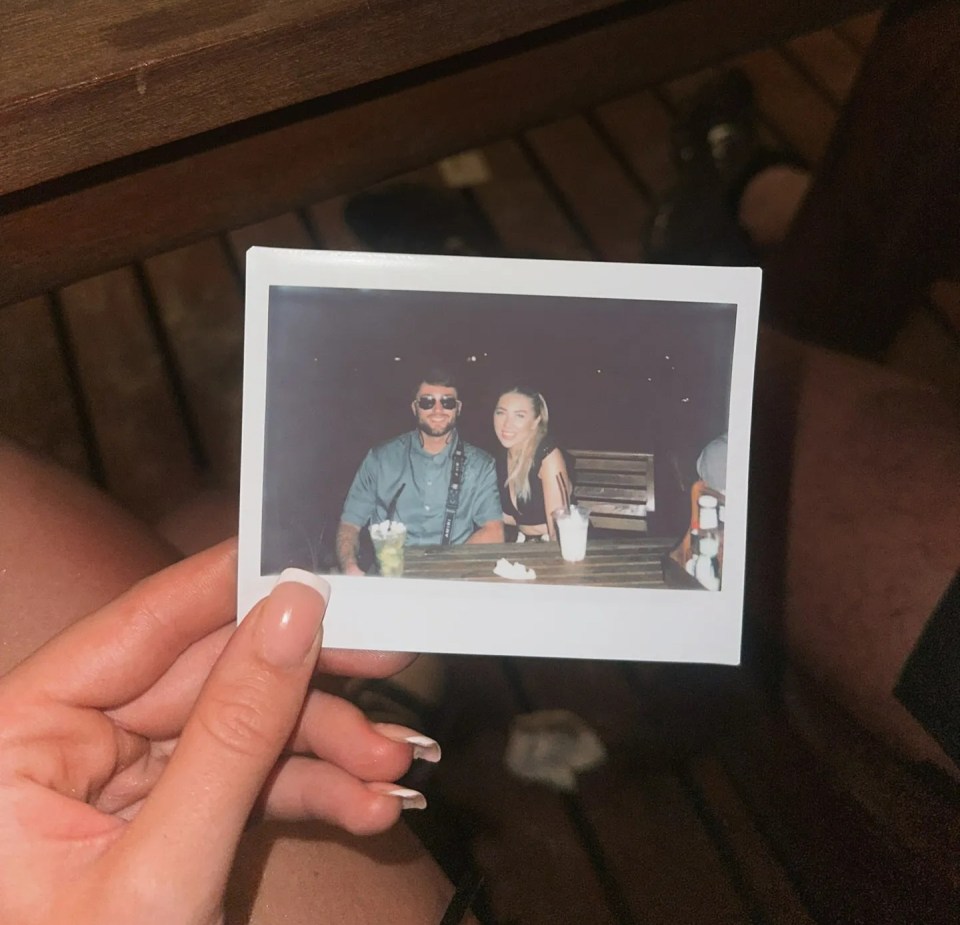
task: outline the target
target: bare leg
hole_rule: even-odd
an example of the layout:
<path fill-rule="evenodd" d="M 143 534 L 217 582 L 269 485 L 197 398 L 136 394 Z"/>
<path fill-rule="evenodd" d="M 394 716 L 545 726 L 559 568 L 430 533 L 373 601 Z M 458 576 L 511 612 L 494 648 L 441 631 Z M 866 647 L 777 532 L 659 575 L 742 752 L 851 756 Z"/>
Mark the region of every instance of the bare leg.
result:
<path fill-rule="evenodd" d="M 66 625 L 117 596 L 137 580 L 175 560 L 174 549 L 91 487 L 10 445 L 0 442 L 0 641 L 0 675 Z M 229 921 L 293 925 L 321 923 L 438 923 L 453 890 L 430 858 L 403 825 L 373 840 L 355 839 L 317 825 L 312 827 L 262 828 L 250 833 L 242 844 L 229 896 Z"/>
<path fill-rule="evenodd" d="M 206 490 L 160 520 L 155 526 L 156 532 L 181 553 L 188 556 L 208 548 L 219 542 L 237 534 L 239 521 L 239 503 L 236 495 L 219 490 Z"/>
<path fill-rule="evenodd" d="M 824 692 L 906 757 L 931 761 L 960 776 L 947 755 L 891 695 L 902 665 L 960 562 L 960 491 L 956 490 L 960 461 L 960 425 L 952 408 L 933 391 L 872 364 L 804 346 L 767 331 L 761 341 L 756 428 L 759 443 L 774 444 L 789 427 L 783 424 L 793 405 L 795 434 L 792 449 L 792 484 L 788 485 L 787 471 L 770 472 L 784 461 L 759 457 L 754 467 L 768 476 L 756 484 L 759 494 L 751 499 L 755 546 L 764 545 L 760 537 L 781 535 L 787 521 L 783 598 L 758 598 L 754 603 L 772 615 L 782 606 L 782 634 L 790 660 Z"/>
<path fill-rule="evenodd" d="M 107 501 L 101 492 L 53 465 L 0 440 L 0 660 L 0 675 L 6 672 L 69 623 L 102 605 L 139 579 L 175 561 L 177 555 L 173 547 L 151 533 L 137 519 Z"/>

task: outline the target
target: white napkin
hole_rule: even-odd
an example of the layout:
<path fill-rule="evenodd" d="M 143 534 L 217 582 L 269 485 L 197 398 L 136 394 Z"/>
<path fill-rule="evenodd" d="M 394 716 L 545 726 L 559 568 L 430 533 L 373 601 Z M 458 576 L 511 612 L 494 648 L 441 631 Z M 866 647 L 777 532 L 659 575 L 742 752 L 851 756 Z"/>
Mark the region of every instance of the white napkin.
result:
<path fill-rule="evenodd" d="M 512 725 L 505 755 L 506 766 L 518 777 L 548 785 L 565 792 L 575 791 L 577 775 L 598 766 L 606 760 L 606 749 L 598 736 L 580 717 L 566 710 L 546 710 L 516 716 Z"/>

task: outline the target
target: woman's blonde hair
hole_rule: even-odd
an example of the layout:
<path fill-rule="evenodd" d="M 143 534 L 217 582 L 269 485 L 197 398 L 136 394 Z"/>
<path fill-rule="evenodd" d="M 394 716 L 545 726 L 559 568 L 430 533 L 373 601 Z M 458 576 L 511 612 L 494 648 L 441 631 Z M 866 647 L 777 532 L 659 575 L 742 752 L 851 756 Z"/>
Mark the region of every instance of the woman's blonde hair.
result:
<path fill-rule="evenodd" d="M 529 500 L 531 494 L 530 473 L 537 448 L 547 432 L 549 416 L 547 404 L 543 396 L 539 392 L 523 387 L 514 387 L 502 391 L 498 399 L 509 394 L 518 394 L 529 398 L 532 402 L 534 417 L 539 418 L 538 425 L 530 437 L 516 453 L 511 463 L 509 452 L 507 458 L 507 474 L 505 485 L 518 502 Z"/>

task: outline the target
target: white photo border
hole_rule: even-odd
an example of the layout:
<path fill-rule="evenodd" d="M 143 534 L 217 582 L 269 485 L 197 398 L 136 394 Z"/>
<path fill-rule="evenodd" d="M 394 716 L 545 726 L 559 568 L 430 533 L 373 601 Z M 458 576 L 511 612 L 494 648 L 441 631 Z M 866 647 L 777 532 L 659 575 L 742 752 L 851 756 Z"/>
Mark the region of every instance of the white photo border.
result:
<path fill-rule="evenodd" d="M 292 250 L 254 247 L 247 254 L 238 594 L 239 618 L 272 589 L 277 576 L 260 574 L 267 369 L 267 340 L 270 287 L 281 286 L 331 289 L 430 291 L 735 304 L 737 311 L 730 387 L 723 586 L 720 591 L 604 588 L 471 582 L 466 592 L 462 581 L 325 576 L 333 588 L 325 620 L 324 645 L 331 648 L 739 664 L 743 605 L 749 450 L 754 369 L 758 328 L 761 272 L 758 268 L 726 268 Z"/>

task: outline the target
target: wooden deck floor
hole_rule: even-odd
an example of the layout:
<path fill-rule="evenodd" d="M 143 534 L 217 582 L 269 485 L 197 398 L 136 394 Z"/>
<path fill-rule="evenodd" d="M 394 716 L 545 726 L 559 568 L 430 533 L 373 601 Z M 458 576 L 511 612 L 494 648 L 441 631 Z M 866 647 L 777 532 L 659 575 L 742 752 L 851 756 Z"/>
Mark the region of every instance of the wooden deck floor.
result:
<path fill-rule="evenodd" d="M 740 669 L 457 657 L 449 660 L 451 711 L 444 730 L 445 759 L 428 785 L 432 808 L 419 824 L 424 837 L 455 876 L 472 862 L 486 875 L 478 907 L 488 920 L 506 925 L 675 923 L 954 922 L 958 883 L 953 859 L 930 861 L 924 832 L 958 842 L 945 819 L 956 812 L 952 794 L 928 793 L 945 808 L 940 818 L 902 814 L 895 832 L 875 822 L 910 789 L 926 786 L 903 769 L 865 784 L 874 754 L 868 741 L 852 758 L 815 750 L 792 731 L 759 663 Z M 243 259 L 251 244 L 354 249 L 361 246 L 344 221 L 341 197 L 200 242 L 0 311 L 0 430 L 98 483 L 146 520 L 158 519 L 206 485 L 234 491 L 239 481 Z M 491 179 L 461 192 L 473 217 L 496 236 L 506 254 L 578 259 L 640 260 L 642 230 L 676 177 L 668 154 L 670 126 L 682 101 L 704 78 L 700 74 L 611 101 L 589 111 L 500 140 L 482 150 Z M 754 80 L 768 136 L 817 164 L 878 19 L 869 15 L 733 61 Z M 599 732 L 609 751 L 608 763 L 585 776 L 576 794 L 562 794 L 512 777 L 502 761 L 510 723 L 515 714 L 541 708 L 570 708 Z M 899 364 L 929 373 L 932 364 L 916 359 L 931 346 L 923 320 L 897 355 Z M 435 164 L 402 179 L 443 186 Z"/>

